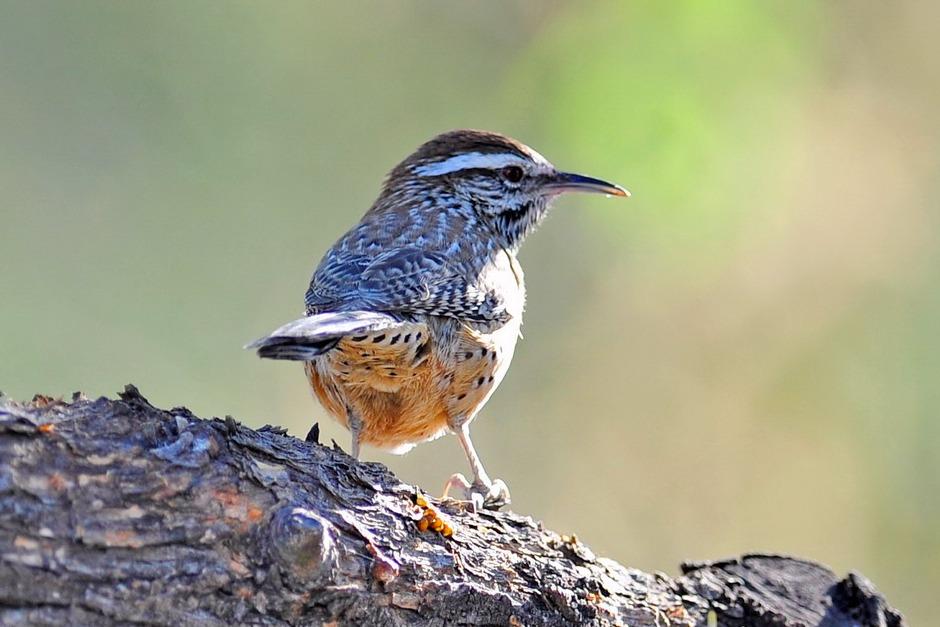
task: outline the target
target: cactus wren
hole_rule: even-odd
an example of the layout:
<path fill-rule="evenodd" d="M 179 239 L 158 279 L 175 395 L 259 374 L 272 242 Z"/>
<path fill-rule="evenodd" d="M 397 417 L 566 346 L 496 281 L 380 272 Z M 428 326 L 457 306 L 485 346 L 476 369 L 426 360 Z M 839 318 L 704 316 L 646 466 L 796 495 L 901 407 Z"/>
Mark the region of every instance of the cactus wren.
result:
<path fill-rule="evenodd" d="M 580 175 L 560 172 L 535 150 L 498 133 L 459 129 L 430 139 L 391 171 L 377 200 L 357 224 L 328 251 L 314 273 L 305 300 L 307 314 L 249 345 L 265 358 L 302 361 L 313 392 L 326 409 L 352 433 L 352 456 L 357 457 L 362 443 L 401 452 L 451 431 L 455 433 L 470 463 L 474 481 L 454 474 L 444 491 L 458 486 L 475 506 L 498 507 L 509 502 L 509 492 L 503 481 L 490 479 L 470 439 L 469 424 L 500 383 L 509 366 L 520 331 L 525 295 L 523 274 L 516 255 L 524 238 L 542 222 L 553 199 L 565 191 L 584 191 L 627 197 L 628 192 L 615 184 Z"/>

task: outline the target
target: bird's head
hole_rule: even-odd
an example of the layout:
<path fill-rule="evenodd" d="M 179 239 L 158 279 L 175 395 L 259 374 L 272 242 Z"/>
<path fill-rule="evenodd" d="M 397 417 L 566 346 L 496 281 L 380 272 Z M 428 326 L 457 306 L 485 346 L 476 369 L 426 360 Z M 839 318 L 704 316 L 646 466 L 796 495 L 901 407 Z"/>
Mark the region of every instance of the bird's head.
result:
<path fill-rule="evenodd" d="M 422 145 L 390 173 L 383 195 L 401 202 L 413 194 L 419 194 L 429 208 L 450 209 L 450 203 L 461 202 L 473 211 L 508 248 L 515 248 L 543 219 L 553 199 L 562 193 L 579 191 L 629 197 L 629 192 L 618 185 L 587 176 L 559 171 L 539 153 L 518 141 L 497 133 L 475 130 L 456 130 L 441 134 Z"/>

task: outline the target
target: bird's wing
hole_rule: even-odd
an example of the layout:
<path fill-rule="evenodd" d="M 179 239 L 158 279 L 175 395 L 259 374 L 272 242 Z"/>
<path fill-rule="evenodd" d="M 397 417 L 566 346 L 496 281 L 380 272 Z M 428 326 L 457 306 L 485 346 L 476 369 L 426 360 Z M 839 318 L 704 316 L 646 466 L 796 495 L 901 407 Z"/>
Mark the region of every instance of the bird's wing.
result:
<path fill-rule="evenodd" d="M 354 309 L 406 314 L 415 313 L 455 318 L 480 322 L 506 322 L 510 317 L 501 298 L 493 291 L 457 270 L 443 253 L 426 251 L 416 247 L 405 247 L 370 257 L 359 254 L 334 254 L 326 258 L 315 274 L 306 296 L 307 312 Z"/>

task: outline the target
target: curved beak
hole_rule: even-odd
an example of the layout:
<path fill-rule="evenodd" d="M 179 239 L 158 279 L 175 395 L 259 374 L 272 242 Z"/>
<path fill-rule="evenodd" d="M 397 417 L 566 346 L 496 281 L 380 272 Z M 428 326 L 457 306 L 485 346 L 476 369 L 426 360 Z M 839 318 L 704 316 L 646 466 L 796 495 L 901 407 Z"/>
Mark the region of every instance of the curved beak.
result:
<path fill-rule="evenodd" d="M 559 172 L 552 176 L 544 187 L 552 193 L 575 192 L 585 192 L 600 193 L 612 196 L 630 197 L 630 192 L 619 185 L 595 178 L 573 173 Z"/>

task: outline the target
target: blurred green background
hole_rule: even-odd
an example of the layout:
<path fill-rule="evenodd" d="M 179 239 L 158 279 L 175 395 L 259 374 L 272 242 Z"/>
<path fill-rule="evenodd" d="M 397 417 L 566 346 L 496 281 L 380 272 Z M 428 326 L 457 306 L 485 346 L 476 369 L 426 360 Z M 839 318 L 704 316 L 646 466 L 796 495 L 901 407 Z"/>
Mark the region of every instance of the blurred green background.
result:
<path fill-rule="evenodd" d="M 940 583 L 940 118 L 940 4 L 933 2 L 615 2 L 404 3 L 208 2 L 23 2 L 0 3 L 0 390 L 23 400 L 36 393 L 110 395 L 132 381 L 158 406 L 186 405 L 202 416 L 231 414 L 252 425 L 279 422 L 301 437 L 313 421 L 345 447 L 349 438 L 312 401 L 298 365 L 260 361 L 240 346 L 300 313 L 307 281 L 322 252 L 370 206 L 385 172 L 426 138 L 455 126 L 494 129 L 519 137 L 562 167 L 616 180 L 634 191 L 632 200 L 567 197 L 521 252 L 531 294 L 526 324 L 511 373 L 474 425 L 475 440 L 491 473 L 512 486 L 514 507 L 628 565 L 676 572 L 677 562 L 758 550 L 796 553 L 869 575 L 915 625 L 932 622 Z M 397 457 L 365 451 L 432 493 L 466 464 L 453 437 Z"/>

